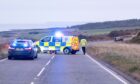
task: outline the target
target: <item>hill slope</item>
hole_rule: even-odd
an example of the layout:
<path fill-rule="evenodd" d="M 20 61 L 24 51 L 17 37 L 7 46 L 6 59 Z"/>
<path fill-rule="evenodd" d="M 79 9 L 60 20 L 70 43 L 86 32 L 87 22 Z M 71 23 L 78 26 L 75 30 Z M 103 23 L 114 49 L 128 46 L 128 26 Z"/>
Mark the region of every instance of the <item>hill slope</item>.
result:
<path fill-rule="evenodd" d="M 114 21 L 100 22 L 93 23 L 89 23 L 81 25 L 76 25 L 69 28 L 85 29 L 83 30 L 87 29 L 85 30 L 90 29 L 99 29 L 110 28 L 114 28 L 118 27 L 116 28 L 121 27 L 136 27 L 140 26 L 140 19 L 131 19 L 127 20 Z"/>

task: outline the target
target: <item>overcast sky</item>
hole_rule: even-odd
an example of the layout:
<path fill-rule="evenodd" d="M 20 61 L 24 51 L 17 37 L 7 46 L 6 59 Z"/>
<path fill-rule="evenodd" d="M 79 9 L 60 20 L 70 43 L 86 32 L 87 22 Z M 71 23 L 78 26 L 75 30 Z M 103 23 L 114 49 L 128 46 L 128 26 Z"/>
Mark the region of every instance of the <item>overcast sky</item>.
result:
<path fill-rule="evenodd" d="M 0 24 L 40 24 L 46 24 L 50 27 L 61 25 L 59 23 L 64 26 L 65 26 L 69 24 L 70 25 L 74 24 L 76 21 L 76 25 L 77 23 L 92 22 L 104 21 L 115 20 L 119 20 L 135 18 L 140 18 L 140 0 L 0 0 Z M 65 25 L 65 23 L 63 25 L 63 22 L 68 22 L 68 24 Z M 58 22 L 58 24 L 54 24 L 57 23 Z"/>

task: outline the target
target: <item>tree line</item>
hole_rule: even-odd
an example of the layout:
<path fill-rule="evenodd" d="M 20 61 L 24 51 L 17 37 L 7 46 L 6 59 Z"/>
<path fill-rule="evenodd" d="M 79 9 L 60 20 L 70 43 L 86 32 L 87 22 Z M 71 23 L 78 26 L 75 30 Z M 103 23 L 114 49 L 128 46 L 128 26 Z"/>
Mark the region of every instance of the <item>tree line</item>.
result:
<path fill-rule="evenodd" d="M 81 25 L 78 25 L 72 26 L 69 28 L 73 28 L 84 29 L 99 29 L 110 28 L 123 27 L 135 27 L 140 26 L 140 19 L 130 19 L 128 20 L 113 21 L 109 21 L 103 22 L 89 23 Z"/>

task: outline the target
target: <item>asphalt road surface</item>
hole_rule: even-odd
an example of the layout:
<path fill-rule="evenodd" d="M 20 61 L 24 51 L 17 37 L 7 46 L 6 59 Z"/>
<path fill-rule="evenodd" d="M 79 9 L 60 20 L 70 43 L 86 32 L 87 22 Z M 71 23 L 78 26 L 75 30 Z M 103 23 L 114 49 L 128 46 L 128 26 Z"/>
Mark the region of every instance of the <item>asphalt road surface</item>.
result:
<path fill-rule="evenodd" d="M 32 60 L 11 60 L 3 59 L 5 60 L 0 60 L 0 84 L 129 84 L 123 78 L 119 76 L 115 73 L 111 71 L 107 68 L 102 65 L 95 60 L 85 55 L 61 55 L 63 54 L 55 55 L 39 54 L 39 55 L 38 59 Z"/>

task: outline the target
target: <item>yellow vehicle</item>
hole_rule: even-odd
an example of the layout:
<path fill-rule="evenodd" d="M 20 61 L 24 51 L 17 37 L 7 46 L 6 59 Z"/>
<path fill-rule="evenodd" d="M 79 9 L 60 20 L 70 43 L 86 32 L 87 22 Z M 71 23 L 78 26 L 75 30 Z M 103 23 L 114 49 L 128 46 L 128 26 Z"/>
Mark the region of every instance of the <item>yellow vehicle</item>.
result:
<path fill-rule="evenodd" d="M 36 42 L 36 45 L 39 47 L 40 51 L 45 53 L 46 52 L 51 51 L 55 51 L 55 52 L 59 51 L 64 53 L 65 54 L 71 54 L 69 53 L 74 54 L 76 54 L 77 51 L 79 51 L 79 38 L 76 36 L 64 36 L 60 37 L 54 36 L 48 36 L 44 37 L 40 40 Z"/>

